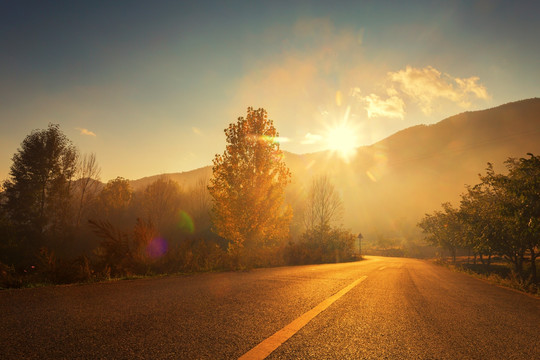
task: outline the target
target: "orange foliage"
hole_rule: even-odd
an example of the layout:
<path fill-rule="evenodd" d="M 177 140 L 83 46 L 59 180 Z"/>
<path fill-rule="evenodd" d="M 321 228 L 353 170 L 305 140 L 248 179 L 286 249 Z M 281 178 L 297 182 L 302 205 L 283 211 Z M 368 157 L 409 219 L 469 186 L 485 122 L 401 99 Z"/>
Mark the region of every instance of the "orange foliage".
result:
<path fill-rule="evenodd" d="M 291 175 L 283 160 L 282 152 L 276 139 L 279 135 L 264 109 L 255 110 L 249 107 L 246 118 L 240 117 L 236 123 L 232 123 L 225 131 L 228 144 L 223 155 L 217 155 L 213 161 L 213 177 L 210 182 L 209 190 L 214 200 L 213 215 L 214 232 L 229 241 L 229 250 L 233 253 L 242 248 L 266 247 L 280 244 L 288 237 L 289 227 L 292 211 L 283 204 L 285 186 L 290 182 Z"/>

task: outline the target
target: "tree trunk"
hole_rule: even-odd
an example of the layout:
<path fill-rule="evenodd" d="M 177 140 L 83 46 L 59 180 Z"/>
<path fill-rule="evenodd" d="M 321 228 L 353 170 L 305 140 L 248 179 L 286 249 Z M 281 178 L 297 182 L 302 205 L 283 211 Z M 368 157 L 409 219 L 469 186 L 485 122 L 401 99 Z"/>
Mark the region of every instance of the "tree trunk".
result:
<path fill-rule="evenodd" d="M 523 279 L 523 269 L 524 253 L 522 252 L 518 254 L 518 255 L 516 258 L 516 270 L 520 277 Z"/>
<path fill-rule="evenodd" d="M 536 284 L 538 283 L 536 265 L 536 261 L 537 255 L 533 246 L 530 248 L 531 256 L 531 267 L 532 281 L 535 285 Z"/>
<path fill-rule="evenodd" d="M 78 214 L 77 212 L 76 226 L 78 227 L 80 226 L 80 222 L 82 215 L 82 211 L 84 202 L 84 198 L 86 190 L 87 184 L 86 184 L 84 179 L 81 181 L 83 181 L 81 191 L 81 195 L 79 205 Z"/>

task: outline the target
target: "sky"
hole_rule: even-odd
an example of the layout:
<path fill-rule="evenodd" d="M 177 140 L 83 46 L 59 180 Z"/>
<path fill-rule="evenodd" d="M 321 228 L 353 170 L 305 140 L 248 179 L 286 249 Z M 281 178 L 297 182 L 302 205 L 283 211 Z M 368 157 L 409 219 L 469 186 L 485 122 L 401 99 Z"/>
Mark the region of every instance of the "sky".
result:
<path fill-rule="evenodd" d="M 265 108 L 280 134 L 281 149 L 300 154 L 324 150 L 335 145 L 336 128 L 348 134 L 355 146 L 370 145 L 402 129 L 419 124 L 431 124 L 461 112 L 478 110 L 540 95 L 540 2 L 534 1 L 208 1 L 32 1 L 0 0 L 0 180 L 8 178 L 12 157 L 31 130 L 46 128 L 54 122 L 83 153 L 96 153 L 103 182 L 119 176 L 132 179 L 164 173 L 187 171 L 211 164 L 215 155 L 225 150 L 224 128 L 246 114 L 247 107 Z"/>

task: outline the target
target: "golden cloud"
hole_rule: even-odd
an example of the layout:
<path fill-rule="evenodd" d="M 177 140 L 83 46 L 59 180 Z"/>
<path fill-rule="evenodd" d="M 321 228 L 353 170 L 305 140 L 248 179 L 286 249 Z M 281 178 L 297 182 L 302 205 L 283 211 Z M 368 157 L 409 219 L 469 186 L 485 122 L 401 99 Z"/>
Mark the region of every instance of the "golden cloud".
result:
<path fill-rule="evenodd" d="M 395 94 L 389 97 L 385 100 L 381 99 L 378 95 L 372 94 L 362 98 L 365 103 L 366 101 L 366 109 L 369 118 L 380 117 L 394 118 L 398 118 L 403 119 L 405 114 L 405 109 L 404 111 L 405 104 L 403 100 Z"/>
<path fill-rule="evenodd" d="M 394 72 L 388 72 L 388 78 L 399 86 L 399 90 L 411 98 L 418 103 L 422 111 L 426 114 L 431 113 L 433 101 L 437 99 L 446 99 L 456 103 L 464 107 L 470 106 L 470 102 L 471 96 L 481 99 L 488 99 L 489 96 L 485 87 L 478 83 L 479 77 L 461 78 L 457 78 L 453 77 L 448 74 L 444 74 L 431 66 L 419 69 L 408 66 L 405 69 Z"/>
<path fill-rule="evenodd" d="M 81 135 L 94 136 L 95 138 L 96 134 L 95 133 L 85 128 L 77 128 L 75 129 L 79 130 Z"/>
<path fill-rule="evenodd" d="M 320 135 L 309 133 L 307 133 L 304 138 L 305 139 L 301 141 L 301 144 L 306 145 L 314 144 L 319 142 L 321 141 L 323 137 Z"/>

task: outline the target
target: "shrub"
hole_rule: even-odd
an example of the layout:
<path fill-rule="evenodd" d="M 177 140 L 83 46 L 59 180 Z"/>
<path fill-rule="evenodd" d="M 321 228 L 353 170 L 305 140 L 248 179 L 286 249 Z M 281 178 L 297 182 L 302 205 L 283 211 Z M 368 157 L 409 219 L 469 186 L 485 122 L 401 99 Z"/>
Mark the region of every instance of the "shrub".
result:
<path fill-rule="evenodd" d="M 285 250 L 284 258 L 287 263 L 293 265 L 319 263 L 328 263 L 350 261 L 354 259 L 354 246 L 355 236 L 349 231 L 337 228 L 327 228 L 310 230 L 306 231 L 298 243 L 289 243 Z"/>
<path fill-rule="evenodd" d="M 0 288 L 20 288 L 23 284 L 22 278 L 16 274 L 15 270 L 13 266 L 9 266 L 1 262 L 0 263 Z"/>

